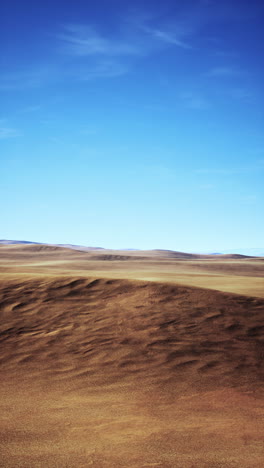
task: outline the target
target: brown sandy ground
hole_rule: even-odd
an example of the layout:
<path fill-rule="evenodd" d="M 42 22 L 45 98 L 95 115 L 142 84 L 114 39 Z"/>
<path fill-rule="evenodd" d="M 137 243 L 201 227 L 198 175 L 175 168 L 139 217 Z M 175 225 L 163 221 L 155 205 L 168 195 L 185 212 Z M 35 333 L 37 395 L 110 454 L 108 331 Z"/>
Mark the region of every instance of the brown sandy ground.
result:
<path fill-rule="evenodd" d="M 41 275 L 31 279 L 22 275 L 23 266 L 14 265 L 1 283 L 0 294 L 1 303 L 0 338 L 1 348 L 0 433 L 1 467 L 99 467 L 212 468 L 259 468 L 264 466 L 263 434 L 263 323 L 264 299 L 178 285 L 112 279 L 59 276 L 58 270 L 51 276 L 44 276 L 46 265 Z"/>

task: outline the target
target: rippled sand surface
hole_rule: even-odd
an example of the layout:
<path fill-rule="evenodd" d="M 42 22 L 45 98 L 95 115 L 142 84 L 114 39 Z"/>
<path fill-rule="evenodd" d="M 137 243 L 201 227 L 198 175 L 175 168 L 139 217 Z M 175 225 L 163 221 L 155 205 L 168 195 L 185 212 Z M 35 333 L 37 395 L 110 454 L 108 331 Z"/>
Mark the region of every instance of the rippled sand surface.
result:
<path fill-rule="evenodd" d="M 76 253 L 60 253 L 61 264 L 50 252 L 41 257 L 24 251 L 15 262 L 14 250 L 6 274 L 1 274 L 0 368 L 1 378 L 0 403 L 1 420 L 0 427 L 1 467 L 141 467 L 197 468 L 262 467 L 264 462 L 263 439 L 263 332 L 264 298 L 178 284 L 115 278 L 116 270 L 113 266 L 113 278 L 93 276 L 87 260 L 85 274 L 81 275 L 73 268 L 68 274 L 70 262 L 76 262 Z M 3 264 L 8 262 L 7 256 L 3 255 Z M 65 260 L 69 264 L 62 273 Z M 55 261 L 48 272 L 48 264 Z"/>

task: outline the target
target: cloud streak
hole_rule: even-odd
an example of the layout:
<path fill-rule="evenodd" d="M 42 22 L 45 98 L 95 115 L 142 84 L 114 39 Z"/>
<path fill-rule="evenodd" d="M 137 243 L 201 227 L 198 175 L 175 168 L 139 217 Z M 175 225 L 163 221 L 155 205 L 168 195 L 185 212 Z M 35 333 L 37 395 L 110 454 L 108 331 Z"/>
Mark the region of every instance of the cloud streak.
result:
<path fill-rule="evenodd" d="M 31 66 L 28 70 L 19 70 L 15 72 L 11 73 L 3 74 L 0 78 L 0 91 L 5 91 L 22 90 L 28 88 L 37 88 L 41 86 L 55 81 L 59 76 L 59 71 L 58 66 L 52 67 L 49 65 L 34 65 L 34 67 Z"/>
<path fill-rule="evenodd" d="M 127 66 L 117 61 L 111 59 L 102 59 L 97 61 L 81 67 L 76 67 L 72 75 L 76 79 L 82 81 L 86 81 L 98 78 L 113 78 L 121 76 L 127 74 L 128 70 Z"/>
<path fill-rule="evenodd" d="M 173 46 L 186 49 L 190 49 L 191 45 L 187 43 L 184 39 L 186 31 L 175 32 L 176 26 L 172 32 L 172 28 L 155 26 L 149 26 L 147 23 L 133 22 L 128 22 L 129 26 L 129 34 L 117 34 L 118 38 L 108 37 L 98 32 L 94 26 L 90 25 L 70 25 L 68 24 L 64 25 L 63 32 L 56 36 L 60 43 L 59 50 L 67 54 L 78 57 L 86 57 L 90 56 L 105 57 L 120 57 L 143 56 L 147 54 L 152 53 L 160 47 Z"/>
<path fill-rule="evenodd" d="M 127 74 L 136 61 L 166 49 L 171 49 L 174 54 L 177 50 L 188 53 L 199 48 L 198 41 L 208 23 L 218 20 L 223 21 L 231 12 L 224 6 L 216 6 L 215 2 L 201 0 L 197 2 L 191 2 L 184 6 L 177 7 L 177 16 L 172 7 L 172 15 L 162 15 L 160 10 L 144 12 L 132 15 L 127 12 L 120 21 L 116 22 L 114 30 L 110 33 L 104 30 L 102 25 L 90 22 L 86 24 L 73 23 L 61 25 L 60 29 L 53 36 L 57 42 L 51 46 L 50 55 L 55 49 L 56 58 L 41 64 L 36 61 L 26 70 L 18 71 L 0 76 L 0 91 L 22 90 L 26 88 L 37 88 L 48 85 L 57 81 L 61 81 L 62 77 L 66 80 L 89 80 L 99 78 L 113 78 Z M 213 67 L 205 75 L 209 77 L 219 78 L 230 77 L 239 72 L 228 66 Z M 187 100 L 187 105 L 192 108 L 203 108 L 208 107 L 204 99 L 195 98 Z"/>
<path fill-rule="evenodd" d="M 231 67 L 227 66 L 219 66 L 221 67 L 216 67 L 211 69 L 207 74 L 206 72 L 206 76 L 211 77 L 221 77 L 219 78 L 226 77 L 230 77 L 238 74 L 238 71 Z"/>
<path fill-rule="evenodd" d="M 0 127 L 0 140 L 4 140 L 14 138 L 21 136 L 21 134 L 17 129 L 5 127 Z"/>
<path fill-rule="evenodd" d="M 18 110 L 17 112 L 23 114 L 28 114 L 33 113 L 41 109 L 41 106 L 39 105 L 31 105 L 33 106 L 28 106 Z"/>
<path fill-rule="evenodd" d="M 62 45 L 62 51 L 71 55 L 82 57 L 83 56 L 103 56 L 103 57 L 135 55 L 139 54 L 139 49 L 132 43 L 126 42 L 124 39 L 116 40 L 101 36 L 91 25 L 64 25 L 64 32 L 57 36 Z"/>
<path fill-rule="evenodd" d="M 175 46 L 181 48 L 186 49 L 190 49 L 193 47 L 183 39 L 187 35 L 187 31 L 183 31 L 180 33 L 173 32 L 167 28 L 164 29 L 155 27 L 150 27 L 142 25 L 141 24 L 140 29 L 156 42 L 159 42 L 159 44 Z"/>
<path fill-rule="evenodd" d="M 96 26 L 91 24 L 65 24 L 61 32 L 56 35 L 58 43 L 57 50 L 62 54 L 75 58 L 77 64 L 74 71 L 70 75 L 81 80 L 89 80 L 95 78 L 106 78 L 117 77 L 128 73 L 131 66 L 131 61 L 153 54 L 160 49 L 170 47 L 186 49 L 192 48 L 184 39 L 184 30 L 177 28 L 161 27 L 154 25 L 150 26 L 146 20 L 143 21 L 126 19 L 119 27 L 114 34 L 108 34 L 100 32 Z"/>
<path fill-rule="evenodd" d="M 264 170 L 264 164 L 263 160 L 259 160 L 258 161 L 254 161 L 251 165 L 238 167 L 214 168 L 203 168 L 197 169 L 196 168 L 195 173 L 199 174 L 208 175 L 229 176 L 247 174 L 251 172 L 256 172 Z"/>
<path fill-rule="evenodd" d="M 179 96 L 185 107 L 189 109 L 198 110 L 206 110 L 210 108 L 210 104 L 208 100 L 202 96 L 193 92 L 186 92 L 188 93 L 183 93 Z"/>

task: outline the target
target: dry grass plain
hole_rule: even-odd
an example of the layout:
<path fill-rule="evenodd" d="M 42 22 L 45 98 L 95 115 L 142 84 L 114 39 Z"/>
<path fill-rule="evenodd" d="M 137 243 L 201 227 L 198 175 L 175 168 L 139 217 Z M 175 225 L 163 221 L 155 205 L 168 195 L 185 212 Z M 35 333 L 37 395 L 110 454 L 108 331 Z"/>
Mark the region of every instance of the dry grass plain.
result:
<path fill-rule="evenodd" d="M 1 261 L 0 280 L 1 313 L 0 330 L 1 351 L 0 356 L 1 381 L 0 400 L 0 467 L 93 467 L 218 468 L 262 468 L 264 464 L 263 383 L 263 369 L 264 259 L 232 256 L 218 257 L 187 255 L 166 251 L 139 252 L 135 251 L 81 251 L 45 246 L 1 245 L 0 249 Z"/>

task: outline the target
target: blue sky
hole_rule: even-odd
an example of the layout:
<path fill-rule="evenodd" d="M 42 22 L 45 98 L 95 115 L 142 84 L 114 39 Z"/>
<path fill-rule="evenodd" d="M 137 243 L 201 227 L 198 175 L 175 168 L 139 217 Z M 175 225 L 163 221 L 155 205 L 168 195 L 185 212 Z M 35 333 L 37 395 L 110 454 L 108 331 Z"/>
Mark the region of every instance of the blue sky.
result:
<path fill-rule="evenodd" d="M 264 6 L 262 1 L 171 0 L 155 1 L 57 1 L 8 0 L 1 3 L 0 43 L 1 47 L 0 70 L 1 238 L 32 240 L 41 242 L 70 243 L 113 248 L 159 248 L 189 251 L 215 251 L 237 247 L 259 247 L 263 245 L 264 218 L 263 214 L 264 190 L 264 90 L 263 35 Z"/>

